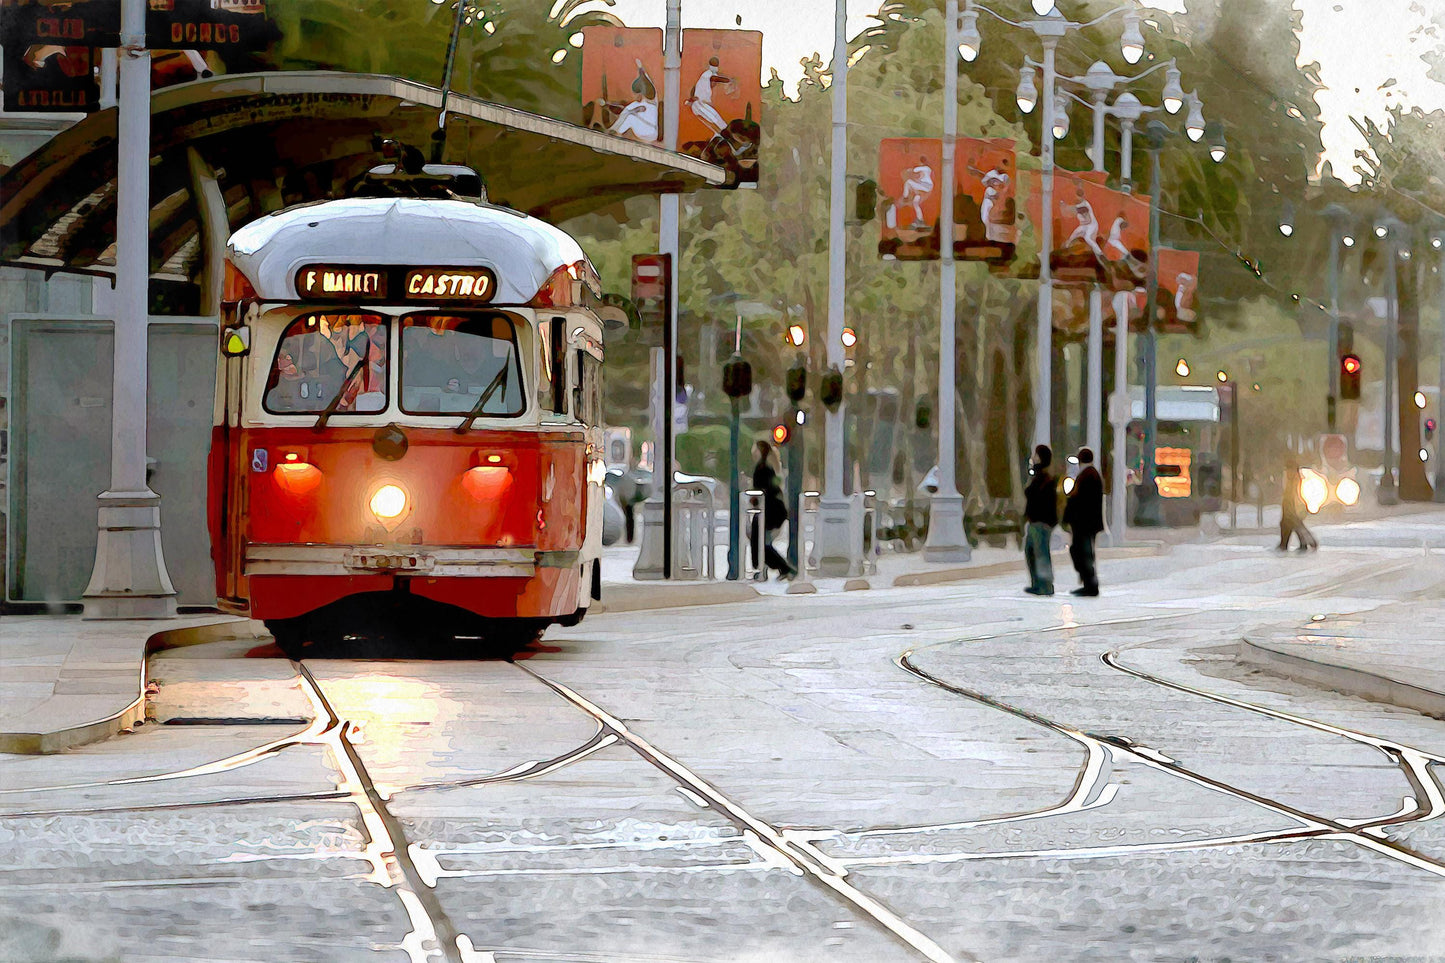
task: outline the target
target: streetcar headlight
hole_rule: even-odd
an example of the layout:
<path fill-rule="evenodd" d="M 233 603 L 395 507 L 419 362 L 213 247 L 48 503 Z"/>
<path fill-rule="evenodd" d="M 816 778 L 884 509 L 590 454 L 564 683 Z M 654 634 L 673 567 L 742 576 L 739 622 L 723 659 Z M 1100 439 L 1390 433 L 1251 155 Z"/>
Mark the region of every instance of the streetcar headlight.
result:
<path fill-rule="evenodd" d="M 1353 506 L 1358 501 L 1361 491 L 1359 484 L 1352 478 L 1344 478 L 1339 481 L 1336 487 L 1336 495 L 1340 502 L 1347 506 Z"/>
<path fill-rule="evenodd" d="M 1317 513 L 1328 497 L 1328 486 L 1325 480 L 1319 473 L 1309 469 L 1301 470 L 1300 495 L 1308 511 L 1312 514 Z"/>
<path fill-rule="evenodd" d="M 374 515 L 383 522 L 397 519 L 405 512 L 407 505 L 407 494 L 400 486 L 393 484 L 386 484 L 377 489 L 370 499 L 369 506 Z"/>

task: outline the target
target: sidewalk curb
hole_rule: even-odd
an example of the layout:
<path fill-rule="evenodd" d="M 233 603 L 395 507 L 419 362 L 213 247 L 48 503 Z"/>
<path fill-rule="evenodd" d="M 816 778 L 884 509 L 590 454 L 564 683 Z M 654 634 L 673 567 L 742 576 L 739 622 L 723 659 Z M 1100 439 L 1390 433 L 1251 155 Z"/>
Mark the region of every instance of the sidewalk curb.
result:
<path fill-rule="evenodd" d="M 713 581 L 691 584 L 641 583 L 604 583 L 602 587 L 603 601 L 594 602 L 590 607 L 591 614 L 622 613 L 749 601 L 763 597 L 754 586 L 746 582 Z"/>
<path fill-rule="evenodd" d="M 134 679 L 134 697 L 120 696 L 121 706 L 96 717 L 80 703 L 100 701 L 102 697 L 93 695 L 53 694 L 43 702 L 17 715 L 15 722 L 23 724 L 50 714 L 56 723 L 47 728 L 31 725 L 19 731 L 0 731 L 0 753 L 23 754 L 51 754 L 106 739 L 143 721 L 146 707 L 145 693 L 148 659 L 153 652 L 228 638 L 259 638 L 255 622 L 232 616 L 220 616 L 218 621 L 165 629 L 117 644 L 123 649 L 134 649 L 135 664 L 117 667 L 110 677 L 117 679 Z M 0 726 L 11 720 L 0 719 Z M 65 679 L 63 666 L 61 680 Z"/>
<path fill-rule="evenodd" d="M 1005 574 L 1025 571 L 1022 557 L 1014 560 L 983 565 L 945 569 L 935 571 L 905 574 L 896 577 L 891 584 L 896 587 L 916 587 L 987 578 Z M 1097 556 L 1100 560 L 1150 557 L 1165 554 L 1169 548 L 1164 542 L 1098 549 Z"/>
<path fill-rule="evenodd" d="M 1373 701 L 1413 710 L 1438 719 L 1445 719 L 1445 694 L 1373 672 L 1323 659 L 1310 658 L 1270 646 L 1267 642 L 1246 638 L 1240 638 L 1236 661 L 1288 679 Z"/>

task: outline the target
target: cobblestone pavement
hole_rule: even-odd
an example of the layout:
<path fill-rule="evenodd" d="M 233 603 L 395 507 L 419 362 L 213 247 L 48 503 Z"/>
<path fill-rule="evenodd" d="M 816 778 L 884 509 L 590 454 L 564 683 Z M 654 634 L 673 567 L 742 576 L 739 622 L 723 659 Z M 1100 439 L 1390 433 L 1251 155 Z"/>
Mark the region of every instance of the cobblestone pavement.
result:
<path fill-rule="evenodd" d="M 1150 960 L 1445 959 L 1444 722 L 1262 675 L 1235 662 L 1233 642 L 1257 626 L 1404 603 L 1444 626 L 1445 557 L 1388 539 L 1305 556 L 1278 556 L 1247 544 L 1181 545 L 1168 556 L 1107 563 L 1102 598 L 1027 598 L 1016 575 L 947 586 L 766 599 L 739 605 L 607 615 L 550 634 L 542 651 L 519 663 L 439 658 L 394 639 L 376 660 L 309 658 L 298 664 L 256 641 L 207 643 L 152 659 L 152 723 L 110 741 L 52 757 L 0 756 L 0 960 L 491 960 L 495 961 Z"/>

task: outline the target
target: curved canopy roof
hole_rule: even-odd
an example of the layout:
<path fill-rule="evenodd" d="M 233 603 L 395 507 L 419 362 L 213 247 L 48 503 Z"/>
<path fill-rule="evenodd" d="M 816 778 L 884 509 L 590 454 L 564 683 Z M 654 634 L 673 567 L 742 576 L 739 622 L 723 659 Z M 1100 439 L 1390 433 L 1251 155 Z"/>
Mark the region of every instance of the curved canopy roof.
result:
<path fill-rule="evenodd" d="M 375 133 L 427 150 L 442 98 L 438 89 L 392 77 L 319 71 L 226 75 L 158 90 L 152 97 L 151 263 L 153 272 L 194 278 L 199 270 L 199 214 L 190 193 L 190 147 L 217 173 L 232 230 L 293 203 L 339 196 L 344 185 L 378 163 L 372 139 Z M 697 159 L 529 113 L 453 94 L 448 100 L 448 160 L 465 163 L 483 175 L 490 200 L 552 222 L 599 210 L 638 194 L 691 191 L 725 183 L 726 171 Z M 114 240 L 117 111 L 113 108 L 90 115 L 0 175 L 0 261 L 71 270 L 91 268 L 109 272 Z"/>
<path fill-rule="evenodd" d="M 556 269 L 584 260 L 584 254 L 572 236 L 545 222 L 517 213 L 466 202 L 404 198 L 352 198 L 287 209 L 255 221 L 233 234 L 227 255 L 252 282 L 262 300 L 296 300 L 296 272 L 306 263 L 428 266 L 479 265 L 492 269 L 498 288 L 492 300 L 499 305 L 528 303 Z"/>

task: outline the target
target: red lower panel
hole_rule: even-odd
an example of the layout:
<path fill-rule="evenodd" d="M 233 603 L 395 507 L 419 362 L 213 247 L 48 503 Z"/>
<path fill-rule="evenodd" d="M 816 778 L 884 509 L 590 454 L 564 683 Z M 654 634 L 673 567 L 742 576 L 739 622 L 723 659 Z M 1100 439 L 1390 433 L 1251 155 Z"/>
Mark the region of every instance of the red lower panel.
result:
<path fill-rule="evenodd" d="M 350 595 L 368 592 L 389 591 L 394 584 L 391 574 L 349 576 L 253 575 L 249 579 L 251 617 L 258 619 L 286 619 L 303 615 Z"/>
<path fill-rule="evenodd" d="M 570 615 L 575 611 L 580 590 L 580 577 L 577 569 L 538 568 L 536 576 L 529 578 L 463 578 L 432 578 L 414 577 L 410 579 L 412 594 L 461 608 L 485 617 L 498 618 L 544 618 Z"/>

